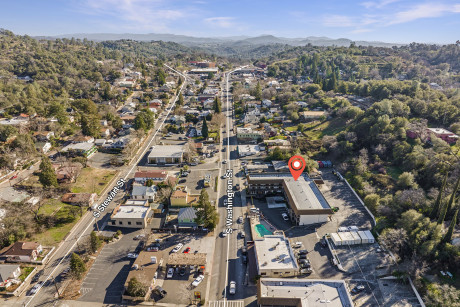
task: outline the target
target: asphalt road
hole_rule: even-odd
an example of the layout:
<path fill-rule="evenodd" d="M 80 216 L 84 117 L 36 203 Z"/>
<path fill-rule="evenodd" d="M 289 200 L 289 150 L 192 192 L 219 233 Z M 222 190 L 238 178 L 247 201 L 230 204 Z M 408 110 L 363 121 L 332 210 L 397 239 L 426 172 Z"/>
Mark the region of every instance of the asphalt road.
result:
<path fill-rule="evenodd" d="M 56 290 L 52 282 L 53 278 L 61 273 L 68 265 L 69 257 L 79 241 L 90 235 L 91 231 L 96 230 L 104 224 L 109 219 L 111 210 L 116 206 L 118 200 L 123 196 L 120 192 L 117 196 L 106 209 L 106 210 L 97 221 L 96 227 L 96 221 L 91 212 L 86 213 L 72 230 L 65 241 L 60 244 L 47 265 L 45 266 L 44 273 L 39 280 L 44 282 L 44 286 L 32 297 L 27 297 L 19 300 L 16 306 L 26 307 L 31 306 L 52 306 L 56 300 L 54 297 Z M 157 134 L 157 129 L 161 129 L 167 116 L 160 121 L 156 122 L 153 132 L 143 146 L 139 150 L 136 156 L 137 158 L 132 160 L 134 163 L 124 167 L 120 171 L 119 178 L 123 178 L 127 181 L 132 175 L 136 167 L 148 151 L 154 138 Z M 115 179 L 101 195 L 97 202 L 100 203 L 106 199 L 107 193 L 117 184 Z M 172 98 L 167 109 L 163 113 L 169 114 L 174 107 L 178 96 Z M 182 91 L 187 82 L 185 76 L 179 73 L 185 80 L 181 87 L 180 91 Z M 168 66 L 167 67 L 178 73 L 178 72 Z"/>
<path fill-rule="evenodd" d="M 227 187 L 228 181 L 225 179 L 220 182 L 219 193 L 218 211 L 220 218 L 219 223 L 215 231 L 217 232 L 213 264 L 212 273 L 212 282 L 209 294 L 209 301 L 225 299 L 230 300 L 242 300 L 245 296 L 245 291 L 239 291 L 244 288 L 244 280 L 247 266 L 242 263 L 240 257 L 240 249 L 244 243 L 243 239 L 239 237 L 238 232 L 244 225 L 236 223 L 237 217 L 243 215 L 243 210 L 240 192 L 236 192 L 233 199 L 233 214 L 231 220 L 231 225 L 226 225 L 227 219 L 227 209 L 224 205 L 224 200 L 227 199 Z M 232 111 L 233 105 L 227 96 L 226 102 L 223 107 L 223 111 L 226 116 L 226 136 L 223 140 L 222 146 L 227 148 L 226 152 L 221 152 L 222 160 L 226 159 L 229 163 L 222 165 L 220 176 L 224 174 L 226 170 L 233 170 L 233 187 L 238 183 L 242 186 L 241 177 L 235 177 L 240 168 L 237 151 L 237 143 L 235 131 L 230 131 L 234 126 L 234 122 L 232 118 Z M 230 281 L 235 281 L 237 290 L 235 295 L 228 294 L 228 288 Z M 235 229 L 233 233 L 223 237 L 221 232 L 228 227 Z M 225 85 L 227 90 L 229 89 L 228 80 L 224 78 L 227 81 Z"/>

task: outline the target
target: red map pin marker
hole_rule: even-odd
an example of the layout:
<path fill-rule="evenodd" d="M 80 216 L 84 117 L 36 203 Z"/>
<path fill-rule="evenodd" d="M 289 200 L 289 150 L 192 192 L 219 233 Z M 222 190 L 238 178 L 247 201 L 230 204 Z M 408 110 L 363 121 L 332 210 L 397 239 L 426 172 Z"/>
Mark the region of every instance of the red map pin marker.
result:
<path fill-rule="evenodd" d="M 288 162 L 288 166 L 293 177 L 296 182 L 297 180 L 305 169 L 306 163 L 303 157 L 299 156 L 296 155 L 296 156 L 291 157 Z"/>

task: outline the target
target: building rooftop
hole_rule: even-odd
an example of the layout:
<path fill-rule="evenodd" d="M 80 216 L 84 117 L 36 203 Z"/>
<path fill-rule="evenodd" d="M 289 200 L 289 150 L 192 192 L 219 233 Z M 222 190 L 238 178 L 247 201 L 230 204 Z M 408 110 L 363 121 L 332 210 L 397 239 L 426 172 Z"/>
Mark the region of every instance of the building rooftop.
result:
<path fill-rule="evenodd" d="M 434 133 L 439 134 L 453 134 L 454 136 L 454 133 L 443 128 L 429 128 L 427 129 Z"/>
<path fill-rule="evenodd" d="M 258 292 L 258 299 L 260 304 L 265 305 L 287 305 L 292 306 L 294 305 L 306 307 L 350 307 L 354 306 L 350 295 L 347 290 L 346 283 L 342 280 L 330 280 L 308 279 L 295 279 L 261 278 L 259 282 Z"/>
<path fill-rule="evenodd" d="M 268 182 L 273 182 L 282 183 L 284 189 L 288 197 L 291 197 L 293 201 L 292 208 L 297 214 L 312 214 L 309 212 L 316 212 L 323 209 L 330 210 L 330 205 L 319 190 L 315 183 L 305 174 L 299 177 L 297 181 L 295 181 L 290 173 L 250 173 L 248 183 L 251 184 L 265 184 Z"/>
<path fill-rule="evenodd" d="M 159 146 L 154 146 L 148 156 L 150 159 L 150 157 L 154 158 L 159 157 L 174 157 L 178 158 L 182 157 L 184 150 L 184 146 L 180 145 L 161 145 Z"/>
<path fill-rule="evenodd" d="M 246 127 L 237 127 L 237 134 L 249 134 L 247 133 L 263 134 L 259 131 L 251 129 L 253 128 L 248 127 L 244 128 Z"/>
<path fill-rule="evenodd" d="M 74 144 L 70 144 L 62 148 L 61 152 L 66 152 L 71 150 L 82 151 L 87 151 L 93 148 L 95 144 L 91 143 L 76 143 Z"/>
<path fill-rule="evenodd" d="M 266 235 L 260 240 L 255 240 L 254 242 L 259 268 L 263 270 L 284 269 L 298 269 L 297 263 L 291 248 L 288 241 L 284 236 L 280 235 Z"/>
<path fill-rule="evenodd" d="M 161 170 L 159 171 L 139 171 L 135 173 L 134 177 L 137 178 L 160 178 L 164 179 L 167 178 L 168 174 L 166 171 L 161 171 Z"/>
<path fill-rule="evenodd" d="M 305 177 L 300 176 L 296 182 L 292 177 L 285 179 L 285 187 L 293 198 L 296 204 L 297 210 L 318 209 L 331 209 L 324 197 L 311 179 L 305 180 Z"/>
<path fill-rule="evenodd" d="M 147 215 L 150 209 L 149 207 L 139 206 L 126 205 L 122 205 L 115 209 L 112 218 L 118 219 L 123 218 L 145 218 Z"/>

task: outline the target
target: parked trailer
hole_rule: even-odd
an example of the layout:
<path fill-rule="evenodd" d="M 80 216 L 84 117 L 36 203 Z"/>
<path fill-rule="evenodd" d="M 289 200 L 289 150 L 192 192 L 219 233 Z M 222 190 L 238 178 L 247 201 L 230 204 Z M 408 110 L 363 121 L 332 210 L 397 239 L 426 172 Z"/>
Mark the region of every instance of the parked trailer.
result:
<path fill-rule="evenodd" d="M 375 241 L 375 239 L 371 232 L 369 230 L 365 230 L 364 232 L 368 238 L 369 239 L 369 243 L 374 243 Z"/>
<path fill-rule="evenodd" d="M 361 238 L 362 244 L 366 244 L 369 243 L 369 240 L 364 231 L 358 231 L 358 234 Z"/>
<path fill-rule="evenodd" d="M 350 232 L 340 232 L 339 235 L 342 240 L 342 244 L 345 245 L 354 245 L 354 239 Z"/>
<path fill-rule="evenodd" d="M 341 246 L 342 244 L 342 239 L 340 237 L 337 233 L 331 233 L 330 236 L 335 246 Z"/>
<path fill-rule="evenodd" d="M 362 242 L 361 238 L 356 231 L 352 231 L 349 233 L 353 236 L 354 242 L 354 244 L 358 245 L 362 244 Z"/>
<path fill-rule="evenodd" d="M 348 232 L 348 227 L 339 227 L 338 230 L 338 232 Z"/>

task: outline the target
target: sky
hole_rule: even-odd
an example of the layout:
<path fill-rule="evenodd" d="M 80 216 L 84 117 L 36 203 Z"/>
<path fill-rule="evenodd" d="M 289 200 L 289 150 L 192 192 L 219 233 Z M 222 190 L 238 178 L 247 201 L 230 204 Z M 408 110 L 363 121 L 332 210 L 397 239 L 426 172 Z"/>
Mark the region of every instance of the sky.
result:
<path fill-rule="evenodd" d="M 265 0 L 75 0 L 17 0 L 2 2 L 0 13 L 0 27 L 10 30 L 17 34 L 26 34 L 34 36 L 79 33 L 161 33 L 178 34 L 203 37 L 244 36 L 272 35 L 292 38 L 314 36 L 397 43 L 423 42 L 428 43 L 454 43 L 460 39 L 460 0 L 364 0 L 360 1 L 342 0 L 285 0 L 279 1 Z"/>

